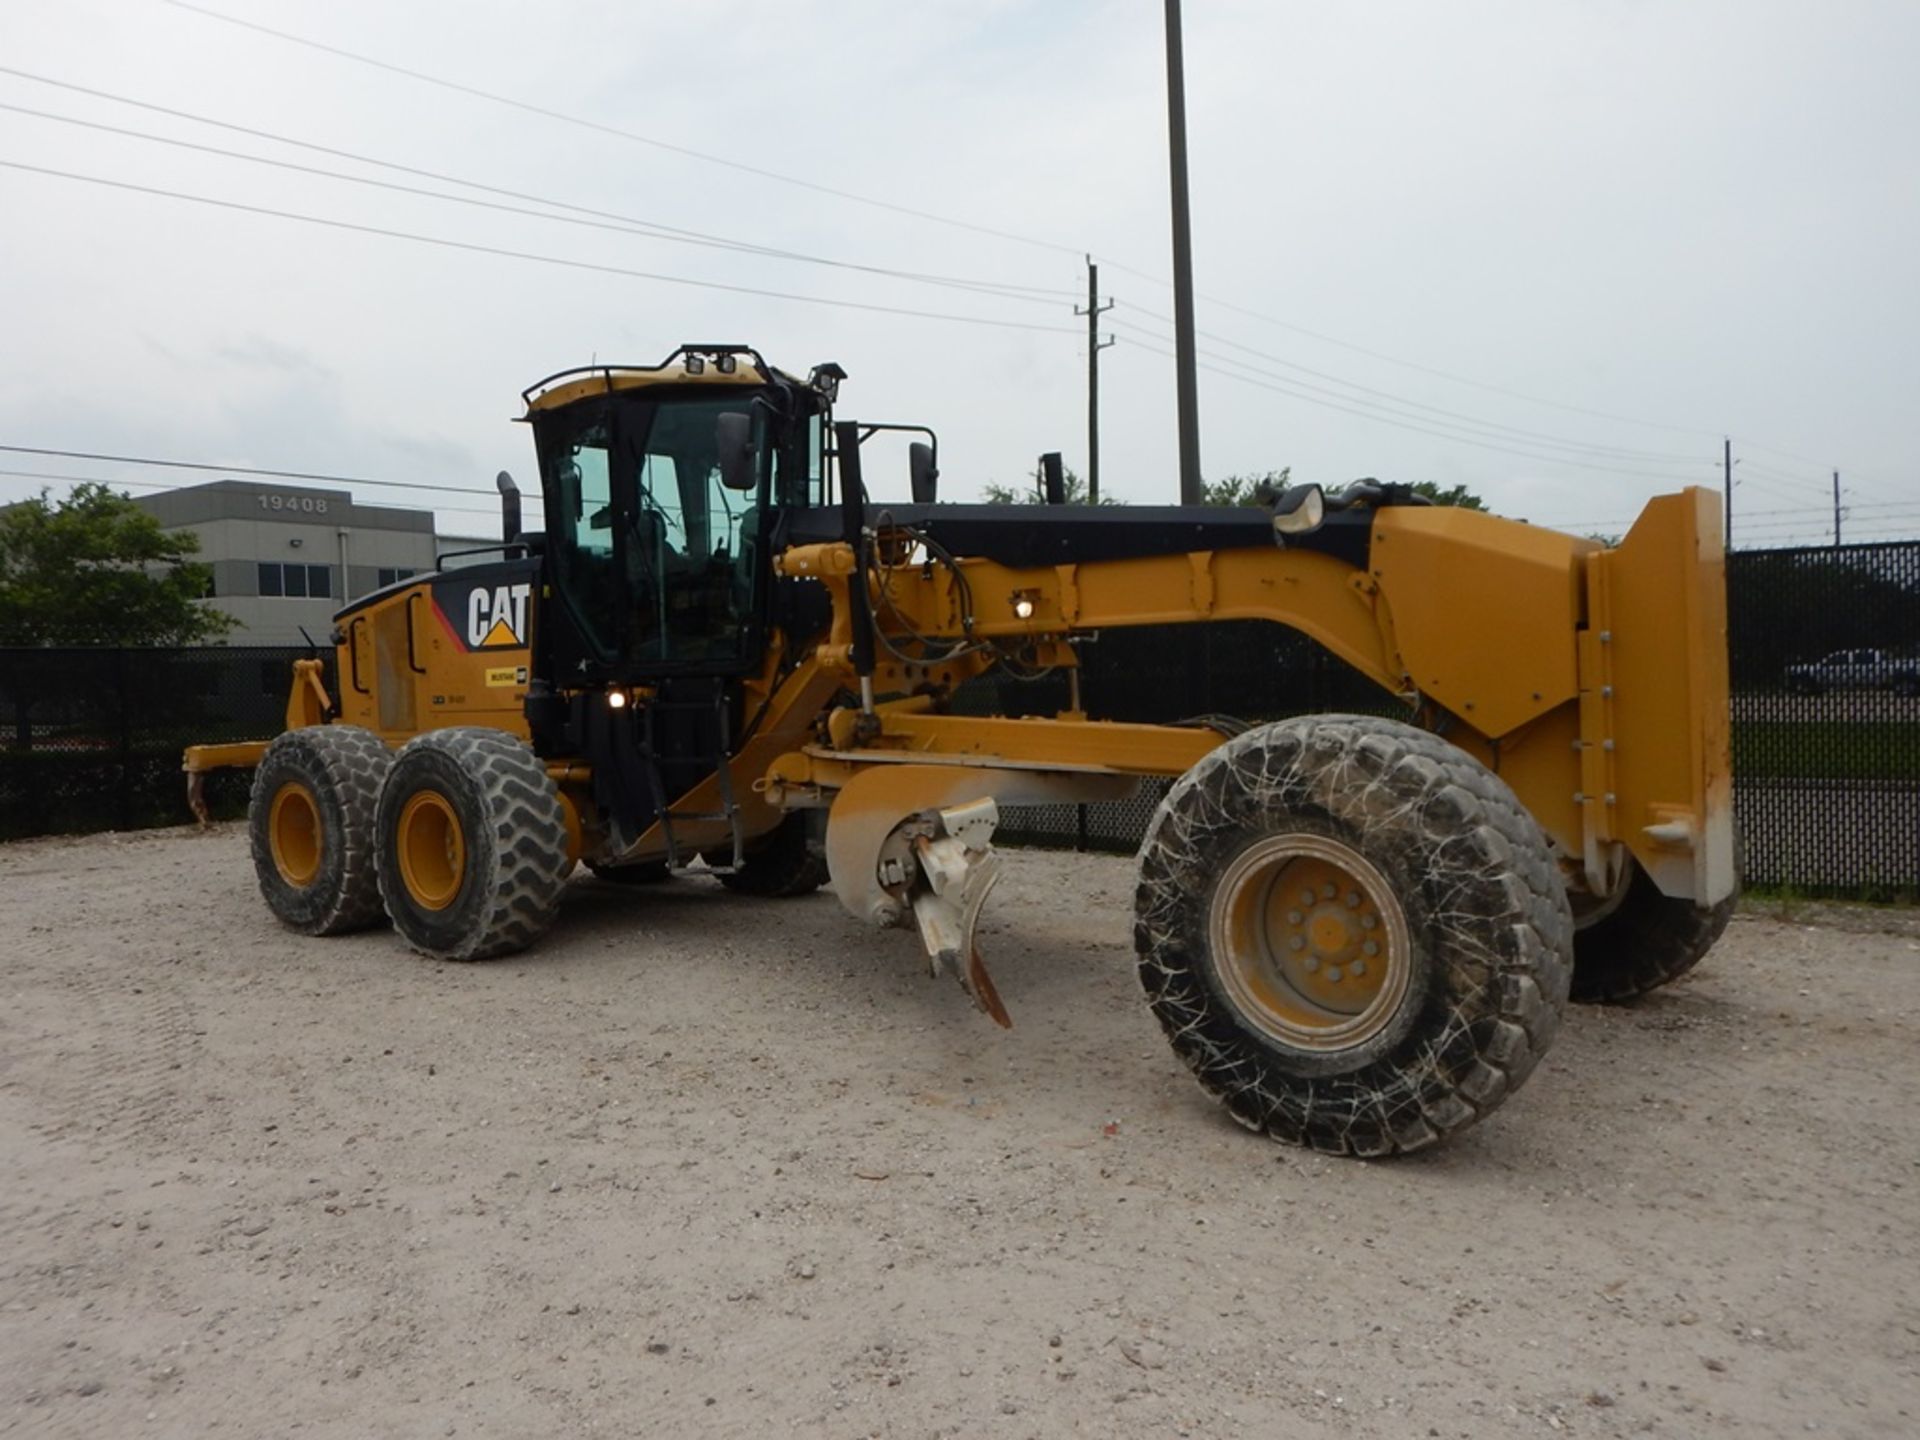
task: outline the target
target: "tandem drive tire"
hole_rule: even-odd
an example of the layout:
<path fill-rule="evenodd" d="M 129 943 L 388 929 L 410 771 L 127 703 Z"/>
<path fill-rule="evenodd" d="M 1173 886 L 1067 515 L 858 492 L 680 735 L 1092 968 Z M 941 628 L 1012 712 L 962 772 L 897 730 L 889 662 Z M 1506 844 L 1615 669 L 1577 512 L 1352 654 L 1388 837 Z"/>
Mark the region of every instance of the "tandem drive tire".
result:
<path fill-rule="evenodd" d="M 1174 1049 L 1239 1124 L 1328 1152 L 1370 1155 L 1417 1151 L 1466 1128 L 1498 1107 L 1526 1079 L 1556 1033 L 1568 992 L 1574 938 L 1568 900 L 1546 839 L 1507 785 L 1474 759 L 1429 733 L 1391 720 L 1317 715 L 1259 727 L 1207 754 L 1172 787 L 1153 818 L 1142 846 L 1135 929 L 1140 980 Z"/>
<path fill-rule="evenodd" d="M 456 727 L 421 733 L 398 752 L 380 794 L 377 819 L 379 889 L 395 927 L 415 949 L 437 958 L 466 961 L 486 959 L 525 948 L 551 925 L 565 878 L 572 869 L 562 802 L 543 764 L 522 741 L 486 727 Z"/>
<path fill-rule="evenodd" d="M 1729 897 L 1710 909 L 1697 909 L 1691 900 L 1665 896 L 1638 864 L 1630 861 L 1631 872 L 1623 893 L 1611 901 L 1600 901 L 1587 920 L 1577 908 L 1571 999 L 1585 1003 L 1623 1003 L 1668 984 L 1692 970 L 1725 932 L 1738 898 Z"/>
<path fill-rule="evenodd" d="M 824 850 L 815 839 L 808 811 L 791 812 L 772 832 L 748 846 L 741 869 L 718 876 L 721 884 L 734 893 L 765 898 L 792 898 L 812 893 L 828 882 L 829 874 Z M 712 865 L 730 864 L 731 854 L 713 850 L 702 855 Z"/>
<path fill-rule="evenodd" d="M 334 935 L 373 925 L 383 917 L 375 869 L 374 825 L 377 800 L 393 756 L 369 730 L 345 725 L 319 725 L 285 732 L 270 744 L 255 772 L 249 808 L 250 847 L 262 895 L 271 911 L 286 926 L 308 935 Z"/>

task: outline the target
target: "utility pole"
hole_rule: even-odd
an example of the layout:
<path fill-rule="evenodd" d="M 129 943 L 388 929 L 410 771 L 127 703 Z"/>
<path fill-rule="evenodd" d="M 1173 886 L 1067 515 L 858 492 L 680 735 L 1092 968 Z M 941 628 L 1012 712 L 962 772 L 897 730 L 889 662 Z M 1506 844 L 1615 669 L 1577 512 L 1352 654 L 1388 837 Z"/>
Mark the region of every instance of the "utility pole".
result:
<path fill-rule="evenodd" d="M 1201 488 L 1193 298 L 1187 168 L 1182 44 L 1179 0 L 1166 0 L 1165 11 L 1173 263 L 1181 504 L 1199 505 Z"/>
<path fill-rule="evenodd" d="M 1837 550 L 1841 545 L 1841 530 L 1842 516 L 1840 474 L 1837 469 L 1832 473 L 1834 532 L 1834 546 Z"/>
<path fill-rule="evenodd" d="M 1733 461 L 1731 455 L 1731 444 L 1729 436 L 1723 443 L 1725 528 L 1724 547 L 1731 552 L 1732 546 Z"/>
<path fill-rule="evenodd" d="M 1075 307 L 1075 315 L 1085 314 L 1088 320 L 1088 431 L 1087 502 L 1096 506 L 1099 502 L 1099 449 L 1098 352 L 1116 343 L 1112 337 L 1102 341 L 1098 329 L 1098 316 L 1114 306 L 1112 299 L 1102 305 L 1098 299 L 1097 266 L 1088 254 L 1086 258 L 1088 274 L 1088 300 L 1085 308 Z"/>

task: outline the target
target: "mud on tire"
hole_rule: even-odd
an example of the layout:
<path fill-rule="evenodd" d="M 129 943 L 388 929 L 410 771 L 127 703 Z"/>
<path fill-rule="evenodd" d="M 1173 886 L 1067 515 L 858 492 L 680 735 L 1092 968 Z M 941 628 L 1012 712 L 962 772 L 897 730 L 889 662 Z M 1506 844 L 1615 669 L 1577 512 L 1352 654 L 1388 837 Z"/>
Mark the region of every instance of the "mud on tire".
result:
<path fill-rule="evenodd" d="M 1690 900 L 1665 896 L 1637 863 L 1632 863 L 1632 873 L 1623 896 L 1590 922 L 1580 924 L 1575 935 L 1571 999 L 1585 1003 L 1620 1003 L 1630 1001 L 1680 978 L 1693 969 L 1724 933 L 1737 903 L 1737 896 L 1725 899 L 1711 909 L 1699 910 Z"/>
<path fill-rule="evenodd" d="M 519 739 L 485 727 L 457 727 L 421 733 L 398 752 L 380 794 L 376 824 L 379 890 L 395 927 L 415 949 L 438 958 L 464 961 L 485 959 L 526 948 L 551 925 L 565 878 L 572 868 L 561 800 L 541 761 Z"/>
<path fill-rule="evenodd" d="M 800 811 L 789 814 L 774 831 L 748 847 L 743 866 L 738 871 L 718 876 L 722 885 L 736 893 L 766 898 L 788 898 L 813 893 L 829 880 L 825 850 L 816 842 L 808 812 Z M 710 851 L 702 855 L 709 864 L 723 865 L 731 863 L 730 852 Z"/>
<path fill-rule="evenodd" d="M 1144 838 L 1135 908 L 1138 972 L 1152 1008 L 1177 1053 L 1238 1122 L 1282 1140 L 1332 1152 L 1375 1155 L 1424 1149 L 1486 1116 L 1524 1082 L 1555 1034 L 1569 992 L 1573 939 L 1569 904 L 1543 833 L 1506 784 L 1475 760 L 1431 734 L 1394 721 L 1319 715 L 1260 727 L 1204 756 L 1166 795 Z M 1369 951 L 1366 985 L 1377 988 L 1364 1011 L 1315 1010 L 1326 968 L 1285 992 L 1278 972 L 1318 954 L 1358 956 L 1341 927 L 1352 922 L 1351 937 L 1399 935 L 1401 948 Z M 1292 879 L 1295 852 L 1316 865 L 1344 865 L 1355 881 L 1303 891 Z M 1257 859 L 1275 855 L 1263 892 Z M 1262 994 L 1287 1001 L 1262 1009 Z"/>
<path fill-rule="evenodd" d="M 372 731 L 345 725 L 322 725 L 287 731 L 272 741 L 255 772 L 249 807 L 250 848 L 262 895 L 271 911 L 287 927 L 308 935 L 334 935 L 373 925 L 384 916 L 375 871 L 374 819 L 381 786 L 393 756 Z"/>

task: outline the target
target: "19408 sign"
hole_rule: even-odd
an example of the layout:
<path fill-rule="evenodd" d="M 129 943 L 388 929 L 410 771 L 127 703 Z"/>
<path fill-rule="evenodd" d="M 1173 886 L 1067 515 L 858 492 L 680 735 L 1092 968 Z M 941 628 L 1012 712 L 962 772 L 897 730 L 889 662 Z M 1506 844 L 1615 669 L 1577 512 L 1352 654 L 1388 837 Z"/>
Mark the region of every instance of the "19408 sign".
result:
<path fill-rule="evenodd" d="M 289 495 L 263 494 L 257 497 L 262 509 L 276 512 L 295 511 L 305 513 L 328 514 L 329 501 L 322 497 L 300 497 Z"/>

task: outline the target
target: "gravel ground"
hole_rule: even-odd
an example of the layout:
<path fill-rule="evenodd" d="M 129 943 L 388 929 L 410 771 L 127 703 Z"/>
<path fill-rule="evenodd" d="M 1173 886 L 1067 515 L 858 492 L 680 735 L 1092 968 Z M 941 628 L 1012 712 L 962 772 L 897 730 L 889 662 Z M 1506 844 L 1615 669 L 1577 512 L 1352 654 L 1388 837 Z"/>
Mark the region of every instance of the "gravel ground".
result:
<path fill-rule="evenodd" d="M 69 1435 L 577 1436 L 1739 1435 L 1910 1436 L 1920 1431 L 1920 935 L 1900 919 L 1742 918 L 1694 978 L 1631 1010 L 1577 1010 L 1527 1088 L 1493 1119 L 1441 1151 L 1390 1163 L 1340 1162 L 1274 1146 L 1232 1126 L 1173 1061 L 1131 976 L 1128 861 L 1019 852 L 992 906 L 985 946 L 1018 1028 L 1003 1034 L 918 969 L 910 936 L 863 932 L 828 897 L 757 903 L 698 879 L 637 891 L 576 879 L 560 927 L 530 956 L 468 967 L 411 957 L 386 930 L 325 941 L 285 934 L 259 904 L 238 828 L 0 846 L 0 1432 Z"/>

